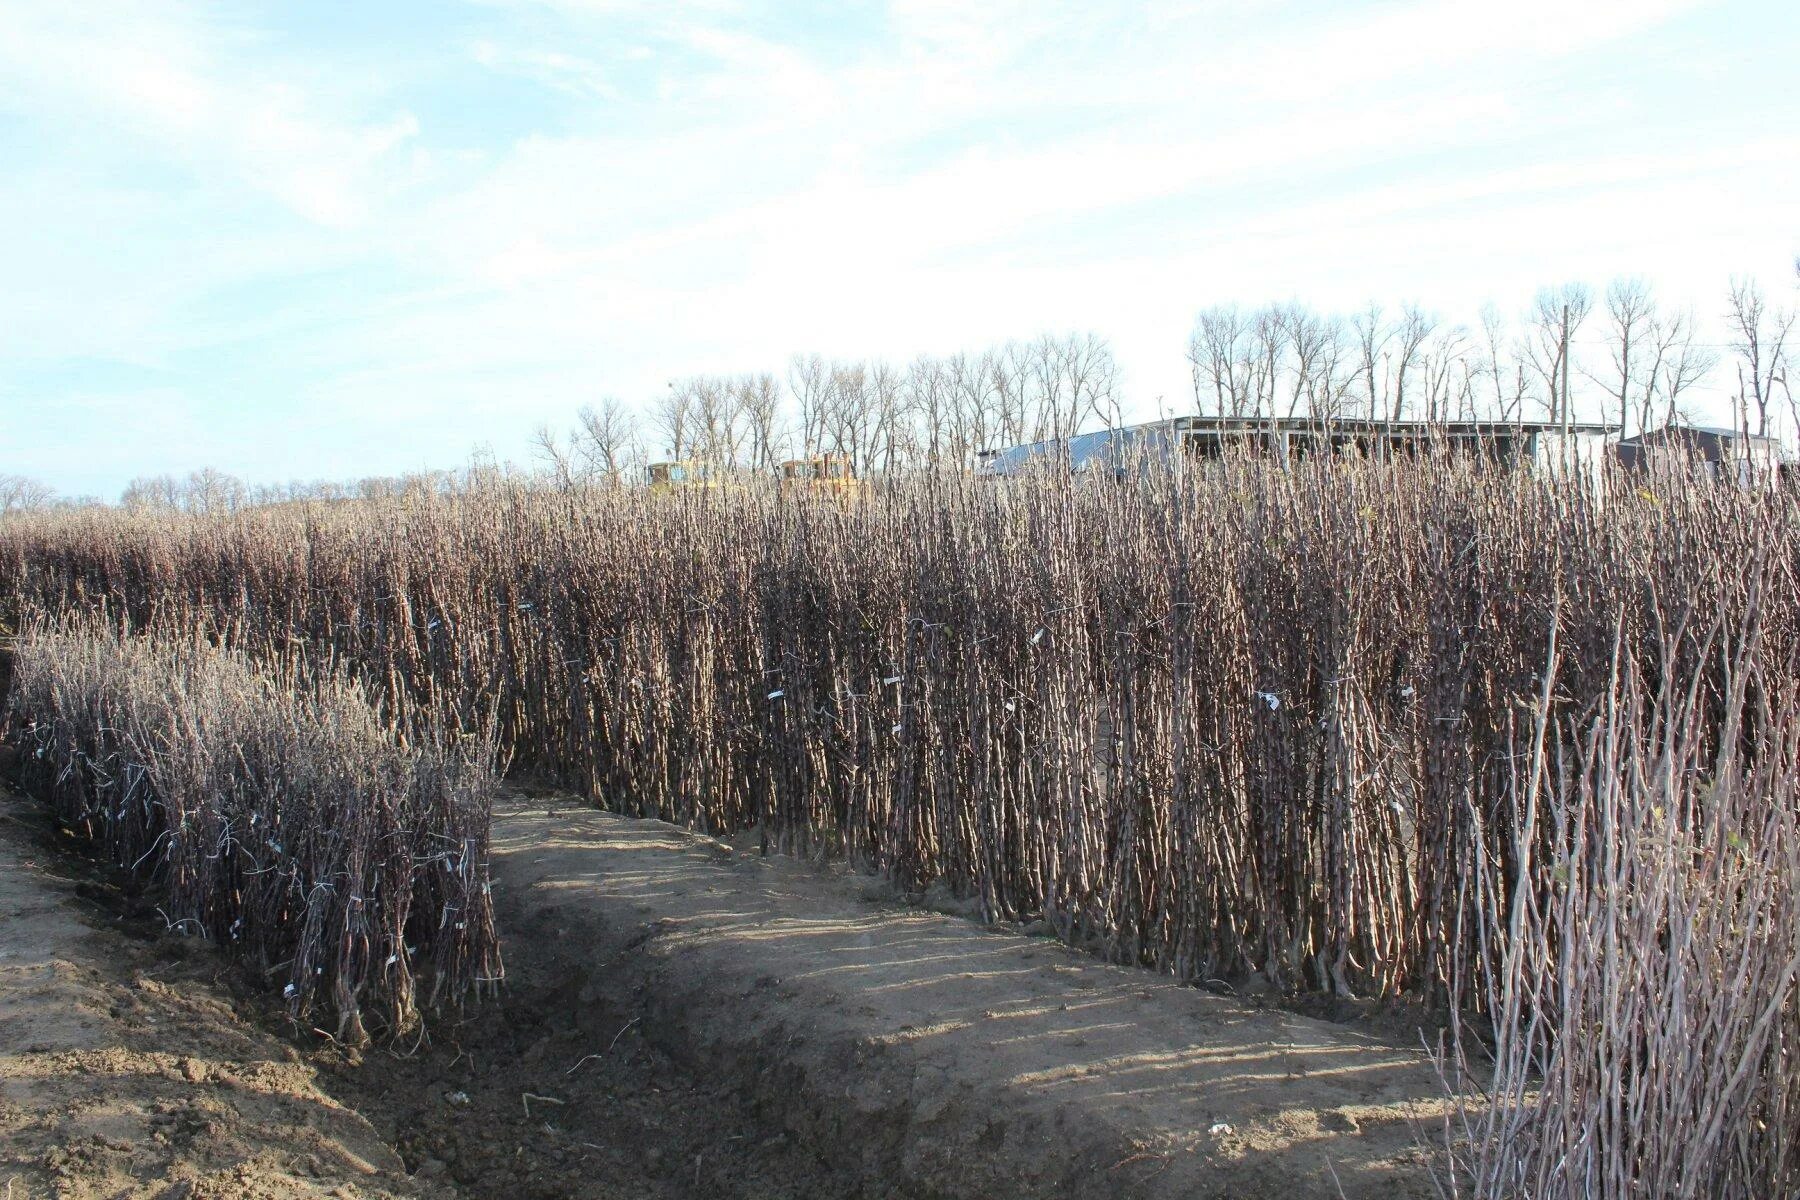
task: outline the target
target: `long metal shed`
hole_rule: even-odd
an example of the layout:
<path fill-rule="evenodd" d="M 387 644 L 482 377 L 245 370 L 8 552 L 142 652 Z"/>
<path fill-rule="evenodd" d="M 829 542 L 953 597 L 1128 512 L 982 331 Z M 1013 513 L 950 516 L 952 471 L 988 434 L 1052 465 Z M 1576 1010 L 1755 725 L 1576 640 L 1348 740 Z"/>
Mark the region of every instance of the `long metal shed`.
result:
<path fill-rule="evenodd" d="M 1415 456 L 1431 448 L 1478 455 L 1496 460 L 1546 469 L 1573 468 L 1596 470 L 1617 427 L 1602 423 L 1468 421 L 1444 422 L 1337 419 L 1186 416 L 1001 448 L 982 455 L 981 474 L 1004 477 L 1045 469 L 1121 474 L 1160 464 L 1175 466 L 1242 453 L 1266 455 L 1284 465 L 1310 456 L 1327 455 L 1381 459 Z"/>

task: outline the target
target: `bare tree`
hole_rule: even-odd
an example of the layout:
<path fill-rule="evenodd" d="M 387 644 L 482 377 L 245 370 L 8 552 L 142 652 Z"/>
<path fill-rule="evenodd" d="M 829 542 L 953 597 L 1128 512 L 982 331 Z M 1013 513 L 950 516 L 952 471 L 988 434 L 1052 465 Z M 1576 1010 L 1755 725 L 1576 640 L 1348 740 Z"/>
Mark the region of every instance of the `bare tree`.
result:
<path fill-rule="evenodd" d="M 139 512 L 161 510 L 178 510 L 182 505 L 184 495 L 181 483 L 172 476 L 166 475 L 140 476 L 130 481 L 121 495 L 121 504 L 130 511 Z"/>
<path fill-rule="evenodd" d="M 1605 299 L 1610 368 L 1604 377 L 1588 376 L 1607 390 L 1612 411 L 1617 417 L 1622 432 L 1631 433 L 1632 397 L 1635 389 L 1641 394 L 1646 388 L 1645 355 L 1654 357 L 1656 308 L 1648 285 L 1641 279 L 1621 278 L 1609 285 Z M 1653 363 L 1649 369 L 1652 375 L 1657 368 Z"/>
<path fill-rule="evenodd" d="M 1063 348 L 1060 342 L 1047 333 L 1030 342 L 1014 345 L 1022 384 L 1020 404 L 1025 415 L 1023 421 L 1029 440 L 1037 441 L 1064 436 L 1070 416 L 1065 398 L 1060 363 Z"/>
<path fill-rule="evenodd" d="M 1393 339 L 1396 347 L 1392 402 L 1387 418 L 1392 421 L 1403 420 L 1406 415 L 1406 382 L 1410 369 L 1418 365 L 1421 348 L 1438 326 L 1437 318 L 1426 313 L 1417 305 L 1409 303 L 1403 307 L 1399 321 L 1393 330 Z"/>
<path fill-rule="evenodd" d="M 925 465 L 936 468 L 952 457 L 951 448 L 954 438 L 954 400 L 949 373 L 943 360 L 921 355 L 907 367 L 904 383 L 910 408 L 918 422 L 919 449 Z M 963 456 L 954 454 L 955 461 L 960 465 Z"/>
<path fill-rule="evenodd" d="M 998 436 L 1003 443 L 1015 444 L 1027 441 L 1031 408 L 1027 356 L 1025 350 L 1015 342 L 987 352 L 982 359 L 988 371 Z"/>
<path fill-rule="evenodd" d="M 1034 440 L 1069 437 L 1077 434 L 1090 416 L 1116 423 L 1118 416 L 1117 369 L 1109 344 L 1092 332 L 1060 336 L 1045 334 L 1015 351 L 1025 389 L 1023 404 L 1032 413 L 1028 420 Z"/>
<path fill-rule="evenodd" d="M 1476 362 L 1468 353 L 1459 356 L 1456 368 L 1460 375 L 1453 415 L 1455 419 L 1463 421 L 1477 421 L 1480 417 L 1480 401 L 1475 380 Z"/>
<path fill-rule="evenodd" d="M 1307 355 L 1306 407 L 1308 414 L 1317 420 L 1332 422 L 1345 415 L 1357 375 L 1354 356 L 1347 341 L 1345 324 L 1339 316 L 1317 319 L 1314 329 L 1306 336 L 1313 344 Z M 1296 358 L 1300 359 L 1300 338 L 1295 336 Z"/>
<path fill-rule="evenodd" d="M 576 435 L 571 434 L 566 448 L 548 424 L 540 424 L 534 432 L 532 442 L 535 455 L 546 463 L 557 486 L 564 491 L 575 491 L 578 485 L 576 465 Z"/>
<path fill-rule="evenodd" d="M 872 471 L 890 472 L 897 469 L 912 457 L 914 448 L 909 389 L 905 387 L 905 377 L 889 363 L 877 360 L 869 372 L 869 399 L 872 411 L 871 436 L 868 465 Z"/>
<path fill-rule="evenodd" d="M 1440 328 L 1432 321 L 1433 328 L 1417 348 L 1417 368 L 1425 389 L 1424 418 L 1432 423 L 1472 416 L 1473 396 L 1472 371 L 1467 360 L 1469 347 L 1466 330 L 1459 326 Z"/>
<path fill-rule="evenodd" d="M 588 405 L 581 408 L 578 414 L 577 444 L 589 470 L 600 472 L 610 481 L 619 480 L 626 465 L 627 451 L 635 435 L 636 419 L 620 400 L 610 396 L 602 399 L 598 407 Z"/>
<path fill-rule="evenodd" d="M 1189 340 L 1188 353 L 1196 412 L 1205 412 L 1210 399 L 1213 416 L 1244 416 L 1250 406 L 1249 381 L 1244 377 L 1251 354 L 1248 345 L 1251 323 L 1236 306 L 1218 306 L 1201 312 Z"/>
<path fill-rule="evenodd" d="M 1277 310 L 1285 341 L 1292 354 L 1292 368 L 1285 415 L 1291 420 L 1304 408 L 1311 409 L 1315 380 L 1328 349 L 1328 338 L 1332 328 L 1329 323 L 1302 305 L 1294 302 Z M 1310 411 L 1308 415 L 1324 415 Z"/>
<path fill-rule="evenodd" d="M 832 371 L 818 354 L 806 356 L 795 355 L 789 365 L 789 385 L 798 409 L 800 450 L 803 455 L 810 456 L 818 453 L 823 443 L 832 397 Z"/>
<path fill-rule="evenodd" d="M 15 474 L 0 474 L 0 516 L 38 510 L 51 504 L 55 498 L 55 490 L 38 480 Z"/>
<path fill-rule="evenodd" d="M 653 404 L 650 417 L 651 427 L 663 438 L 663 445 L 671 459 L 680 461 L 693 452 L 695 418 L 692 393 L 685 385 L 679 386 L 671 382 L 663 395 Z"/>
<path fill-rule="evenodd" d="M 867 466 L 870 457 L 875 425 L 875 407 L 869 369 L 864 363 L 832 363 L 824 408 L 820 444 L 820 450 L 848 456 L 857 466 Z"/>
<path fill-rule="evenodd" d="M 234 476 L 211 467 L 204 467 L 190 472 L 186 483 L 183 507 L 199 515 L 223 515 L 238 511 L 247 500 L 248 492 L 243 482 Z"/>
<path fill-rule="evenodd" d="M 1256 310 L 1250 321 L 1250 348 L 1246 371 L 1240 371 L 1240 377 L 1249 380 L 1248 414 L 1258 417 L 1271 417 L 1275 415 L 1275 402 L 1286 363 L 1288 344 L 1288 329 L 1283 310 L 1274 304 Z"/>
<path fill-rule="evenodd" d="M 765 372 L 742 377 L 736 384 L 737 404 L 742 415 L 750 449 L 750 465 L 753 470 L 762 471 L 772 470 L 777 462 L 780 437 L 778 430 L 781 396 L 780 385 L 773 375 Z"/>
<path fill-rule="evenodd" d="M 1483 356 L 1480 361 L 1480 370 L 1486 379 L 1492 395 L 1492 417 L 1500 421 L 1515 422 L 1522 420 L 1524 403 L 1529 390 L 1526 374 L 1526 356 L 1508 334 L 1504 320 L 1497 307 L 1490 303 L 1484 306 L 1481 313 L 1483 344 Z"/>
<path fill-rule="evenodd" d="M 1712 370 L 1718 357 L 1709 349 L 1694 344 L 1695 323 L 1690 313 L 1653 313 L 1645 330 L 1641 351 L 1634 351 L 1637 367 L 1637 388 L 1634 409 L 1635 427 L 1640 432 L 1646 431 L 1660 415 L 1665 424 L 1677 420 L 1679 397 Z"/>
<path fill-rule="evenodd" d="M 367 476 L 356 481 L 354 485 L 354 493 L 359 500 L 383 500 L 393 498 L 403 494 L 404 486 L 401 478 L 390 476 Z"/>
<path fill-rule="evenodd" d="M 739 392 L 729 380 L 701 375 L 676 386 L 678 391 L 685 390 L 689 398 L 694 444 L 701 458 L 721 468 L 737 465 L 744 433 L 738 400 Z"/>
<path fill-rule="evenodd" d="M 1566 421 L 1574 419 L 1570 384 L 1575 334 L 1591 311 L 1593 297 L 1585 284 L 1569 283 L 1558 288 L 1541 290 L 1536 299 L 1531 319 L 1533 334 L 1528 350 L 1528 358 L 1543 386 L 1542 401 L 1546 412 L 1553 420 Z"/>
<path fill-rule="evenodd" d="M 1685 320 L 1659 355 L 1661 370 L 1660 392 L 1665 408 L 1666 423 L 1673 423 L 1681 416 L 1680 397 L 1712 371 L 1717 365 L 1718 355 L 1711 349 L 1693 343 L 1693 322 L 1690 318 Z"/>
<path fill-rule="evenodd" d="M 1002 435 L 1003 417 L 1001 400 L 995 386 L 998 373 L 994 364 L 995 353 L 988 351 L 975 356 L 961 351 L 943 361 L 945 384 L 949 394 L 952 420 L 947 456 L 959 466 L 968 467 L 978 452 L 989 449 Z"/>
<path fill-rule="evenodd" d="M 1393 336 L 1393 329 L 1385 322 L 1381 306 L 1373 303 L 1351 320 L 1360 353 L 1360 363 L 1366 401 L 1366 416 L 1372 420 L 1386 410 L 1387 380 L 1387 345 Z"/>
<path fill-rule="evenodd" d="M 1768 307 L 1755 281 L 1732 279 L 1728 317 L 1733 339 L 1733 347 L 1740 359 L 1738 401 L 1741 425 L 1748 432 L 1763 436 L 1769 433 L 1769 412 L 1778 388 L 1784 386 L 1790 337 L 1797 316 L 1792 312 Z"/>
<path fill-rule="evenodd" d="M 1097 334 L 1089 332 L 1085 334 L 1071 334 L 1065 341 L 1061 365 L 1073 410 L 1077 415 L 1074 423 L 1076 431 L 1089 413 L 1107 428 L 1117 428 L 1123 420 L 1117 366 L 1109 343 Z"/>

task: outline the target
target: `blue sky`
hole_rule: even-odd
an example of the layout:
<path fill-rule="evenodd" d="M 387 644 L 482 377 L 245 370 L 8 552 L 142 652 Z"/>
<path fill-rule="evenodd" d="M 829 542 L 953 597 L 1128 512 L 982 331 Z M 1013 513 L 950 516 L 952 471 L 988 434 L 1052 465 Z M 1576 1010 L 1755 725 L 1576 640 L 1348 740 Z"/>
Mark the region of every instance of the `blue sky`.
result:
<path fill-rule="evenodd" d="M 1366 4 L 1243 0 L 1102 5 L 1048 1 L 752 4 L 735 0 L 525 0 L 262 3 L 0 0 L 0 469 L 112 498 L 132 475 L 215 466 L 259 481 L 363 475 L 461 463 L 478 443 L 523 460 L 531 431 L 609 393 L 635 403 L 691 372 L 780 369 L 793 352 L 906 359 L 1050 331 L 1095 330 L 1113 341 L 1134 412 L 1188 403 L 1183 341 L 1201 306 L 1299 298 L 1326 309 L 1413 299 L 1468 323 L 1484 299 L 1518 313 L 1540 285 L 1642 274 L 1666 301 L 1694 308 L 1716 342 L 1728 278 L 1753 275 L 1789 305 L 1800 235 L 1800 4 L 1674 0 L 1403 0 Z"/>

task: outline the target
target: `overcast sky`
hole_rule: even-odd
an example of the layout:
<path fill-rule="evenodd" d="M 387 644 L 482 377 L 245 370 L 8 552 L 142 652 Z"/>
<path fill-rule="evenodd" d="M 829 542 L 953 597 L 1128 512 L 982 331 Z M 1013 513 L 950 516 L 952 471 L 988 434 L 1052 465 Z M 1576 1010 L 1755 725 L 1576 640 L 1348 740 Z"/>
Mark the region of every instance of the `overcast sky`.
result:
<path fill-rule="evenodd" d="M 213 465 L 258 481 L 355 476 L 461 463 L 477 443 L 523 459 L 530 431 L 608 393 L 640 403 L 679 374 L 782 368 L 794 351 L 903 359 L 1050 331 L 1098 331 L 1114 343 L 1134 413 L 1191 404 L 1182 345 L 1200 307 L 1298 298 L 1325 309 L 1414 299 L 1463 322 L 1487 299 L 1521 313 L 1539 285 L 1641 274 L 1669 301 L 1694 307 L 1716 342 L 1728 278 L 1750 274 L 1791 304 L 1800 215 L 1800 3 L 1661 0 L 1054 2 L 739 3 L 734 0 L 538 0 L 221 3 L 0 0 L 0 469 L 38 476 L 65 492 L 115 496 L 130 476 Z"/>

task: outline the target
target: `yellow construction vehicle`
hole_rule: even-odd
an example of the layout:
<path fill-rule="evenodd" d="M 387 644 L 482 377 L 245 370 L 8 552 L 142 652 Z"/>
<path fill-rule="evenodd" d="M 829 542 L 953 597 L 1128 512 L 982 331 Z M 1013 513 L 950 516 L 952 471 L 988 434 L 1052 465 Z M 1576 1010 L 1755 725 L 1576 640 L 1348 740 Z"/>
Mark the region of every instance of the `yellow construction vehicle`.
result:
<path fill-rule="evenodd" d="M 864 483 L 856 477 L 852 458 L 849 454 L 830 453 L 788 460 L 780 464 L 780 487 L 784 498 L 813 497 L 846 500 L 860 496 Z"/>
<path fill-rule="evenodd" d="M 713 482 L 713 474 L 708 464 L 698 460 L 677 460 L 649 464 L 647 471 L 649 488 L 652 494 L 665 494 L 690 488 L 705 487 Z"/>

